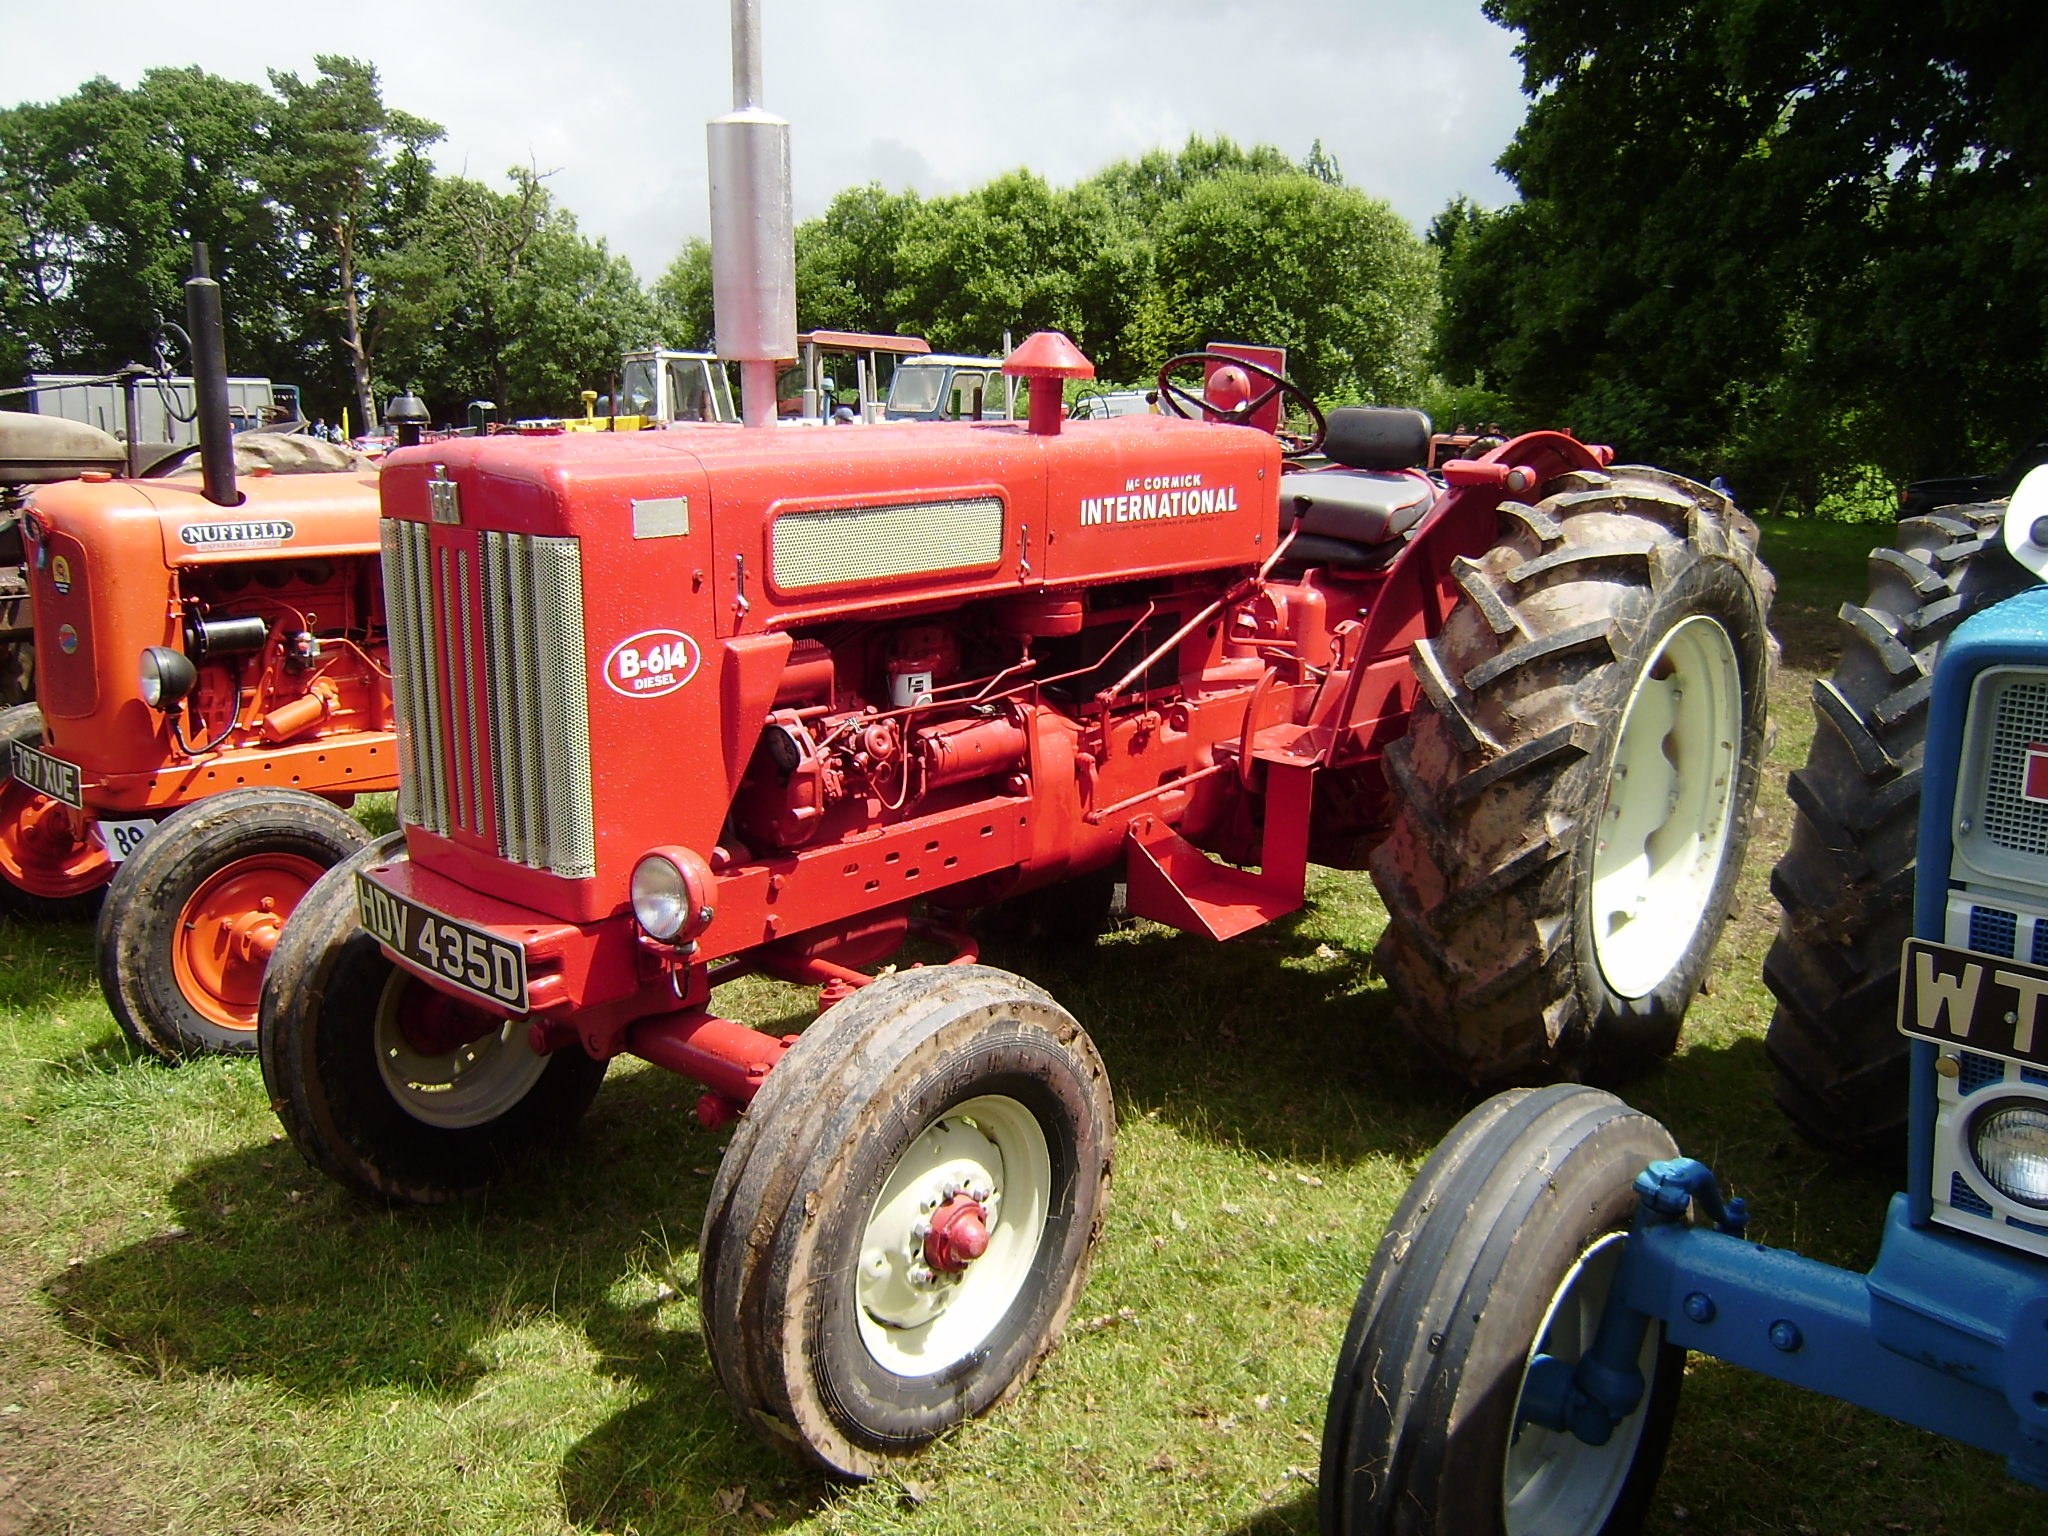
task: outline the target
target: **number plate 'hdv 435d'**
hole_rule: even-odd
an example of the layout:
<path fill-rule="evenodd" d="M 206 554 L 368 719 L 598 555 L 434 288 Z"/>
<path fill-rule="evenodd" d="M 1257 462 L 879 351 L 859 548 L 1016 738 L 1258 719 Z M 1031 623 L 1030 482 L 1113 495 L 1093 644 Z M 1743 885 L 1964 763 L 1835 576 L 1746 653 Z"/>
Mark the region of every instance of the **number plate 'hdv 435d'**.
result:
<path fill-rule="evenodd" d="M 365 929 L 406 962 L 464 991 L 497 1011 L 522 1014 L 528 1009 L 524 950 L 495 935 L 449 918 L 383 888 L 366 875 L 357 874 L 358 915 Z"/>
<path fill-rule="evenodd" d="M 1899 1029 L 1909 1036 L 2038 1065 L 2048 1065 L 2048 968 L 1911 938 L 1905 944 L 1900 995 Z"/>

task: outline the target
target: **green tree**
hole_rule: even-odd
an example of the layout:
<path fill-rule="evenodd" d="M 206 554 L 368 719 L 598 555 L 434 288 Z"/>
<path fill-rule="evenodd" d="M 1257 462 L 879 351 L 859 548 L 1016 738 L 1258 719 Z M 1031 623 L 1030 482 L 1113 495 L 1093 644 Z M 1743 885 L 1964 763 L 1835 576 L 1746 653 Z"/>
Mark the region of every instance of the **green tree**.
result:
<path fill-rule="evenodd" d="M 157 319 L 183 318 L 182 280 L 190 274 L 193 240 L 207 242 L 213 274 L 225 285 L 229 365 L 242 371 L 295 373 L 303 355 L 290 307 L 293 251 L 259 181 L 264 126 L 271 102 L 259 88 L 189 69 L 151 69 L 132 91 L 98 78 L 62 100 L 0 111 L 0 334 L 8 338 L 0 364 L 5 370 L 106 371 L 150 355 Z"/>
<path fill-rule="evenodd" d="M 1530 413 L 1616 442 L 1625 452 L 1703 470 L 1727 467 L 1752 500 L 1812 499 L 1859 463 L 1878 463 L 1898 478 L 1997 456 L 2014 436 L 2039 429 L 2048 382 L 2048 200 L 2041 196 L 2048 127 L 2038 83 L 2048 63 L 2048 14 L 2026 0 L 1697 0 L 1658 6 L 1643 0 L 1488 0 L 1488 15 L 1518 31 L 1530 114 L 1501 162 L 1524 200 L 1477 229 L 1456 266 L 1441 354 L 1448 368 L 1506 392 Z"/>
<path fill-rule="evenodd" d="M 1426 355 L 1436 303 L 1437 258 L 1386 203 L 1293 170 L 1286 174 L 1228 174 L 1196 184 L 1182 199 L 1159 234 L 1155 259 L 1160 276 L 1140 325 L 1135 351 L 1157 358 L 1220 340 L 1285 345 L 1290 375 L 1319 398 L 1399 404 L 1414 400 L 1424 385 Z"/>
<path fill-rule="evenodd" d="M 713 342 L 714 312 L 712 289 L 712 254 L 709 241 L 695 236 L 687 241 L 682 251 L 656 281 L 651 292 L 657 336 L 663 346 L 683 350 L 710 350 Z"/>
<path fill-rule="evenodd" d="M 374 65 L 340 56 L 318 55 L 313 80 L 273 69 L 268 78 L 280 101 L 271 114 L 269 149 L 262 166 L 263 179 L 304 240 L 302 273 L 310 289 L 324 294 L 323 308 L 338 322 L 337 346 L 365 427 L 377 421 L 372 382 L 379 337 L 371 278 L 380 256 L 403 243 L 431 200 L 432 173 L 424 151 L 441 136 L 440 126 L 384 104 Z"/>

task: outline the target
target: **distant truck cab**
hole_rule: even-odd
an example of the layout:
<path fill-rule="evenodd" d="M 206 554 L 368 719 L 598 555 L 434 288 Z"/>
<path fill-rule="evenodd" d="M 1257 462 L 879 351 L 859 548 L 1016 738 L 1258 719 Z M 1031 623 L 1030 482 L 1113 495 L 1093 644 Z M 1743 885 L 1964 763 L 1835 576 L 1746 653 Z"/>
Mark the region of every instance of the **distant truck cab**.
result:
<path fill-rule="evenodd" d="M 738 420 L 725 367 L 714 354 L 704 352 L 651 350 L 627 353 L 622 360 L 618 405 L 620 414 L 637 416 L 647 425 L 699 422 L 736 424 Z"/>
<path fill-rule="evenodd" d="M 1004 380 L 1002 360 L 962 355 L 933 354 L 903 360 L 892 375 L 883 413 L 887 420 L 930 420 L 1005 421 L 1013 419 L 1016 390 Z"/>

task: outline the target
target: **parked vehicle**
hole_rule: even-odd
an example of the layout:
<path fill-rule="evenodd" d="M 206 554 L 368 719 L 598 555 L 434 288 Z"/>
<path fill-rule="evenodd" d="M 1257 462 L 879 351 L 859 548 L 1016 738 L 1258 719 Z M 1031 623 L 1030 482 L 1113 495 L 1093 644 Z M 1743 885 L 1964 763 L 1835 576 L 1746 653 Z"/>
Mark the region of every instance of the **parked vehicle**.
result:
<path fill-rule="evenodd" d="M 889 420 L 1010 420 L 1015 413 L 1016 388 L 1003 376 L 1003 360 L 950 354 L 932 354 L 901 359 L 892 374 L 882 415 Z"/>
<path fill-rule="evenodd" d="M 630 1053 L 697 1081 L 705 1124 L 739 1123 L 713 1186 L 698 1251 L 704 1338 L 719 1381 L 763 1438 L 844 1475 L 871 1476 L 1017 1391 L 1061 1332 L 1101 1225 L 1115 1130 L 1107 1073 L 1082 1024 L 1032 982 L 982 964 L 961 923 L 978 906 L 1053 891 L 1072 934 L 1099 924 L 1121 869 L 1130 912 L 1222 940 L 1299 909 L 1310 862 L 1372 868 L 1392 916 L 1378 959 L 1420 1036 L 1475 1080 L 1635 1065 L 1670 1051 L 1729 909 L 1763 759 L 1769 587 L 1750 524 L 1718 493 L 1557 433 L 1535 431 L 1428 475 L 1429 420 L 1405 410 L 1321 411 L 1282 371 L 1239 347 L 1171 359 L 1157 379 L 1166 415 L 1067 422 L 1062 388 L 1094 368 L 1064 336 L 1033 335 L 1003 365 L 1030 393 L 1025 423 L 901 422 L 842 432 L 777 428 L 775 364 L 794 324 L 793 256 L 713 251 L 721 343 L 741 366 L 743 426 L 661 434 L 478 438 L 392 454 L 381 481 L 401 746 L 400 833 L 338 866 L 298 906 L 266 975 L 259 1035 L 266 1087 L 293 1142 L 320 1171 L 374 1198 L 434 1202 L 476 1192 L 560 1141 L 592 1103 L 610 1059 Z M 740 69 L 737 112 L 712 124 L 712 156 L 753 207 L 713 211 L 713 229 L 771 229 L 788 206 L 788 143 Z M 718 986 L 752 971 L 818 987 L 821 1017 L 799 1036 L 755 1031 L 718 1013 Z M 952 962 L 870 973 L 917 933 Z M 1273 433 L 1288 402 L 1308 432 L 1288 448 Z"/>
<path fill-rule="evenodd" d="M 1388 1224 L 1350 1324 L 1330 1396 L 1320 1487 L 1326 1536 L 1379 1531 L 1617 1533 L 1638 1530 L 1667 1447 L 1688 1349 L 1825 1393 L 2002 1455 L 2013 1478 L 2048 1488 L 2048 1035 L 2037 1018 L 2048 980 L 2048 678 L 2048 589 L 2035 586 L 1965 621 L 1942 647 L 1926 724 L 1914 920 L 1894 1024 L 1911 1050 L 1906 1188 L 1891 1201 L 1875 1265 L 1859 1275 L 1743 1240 L 1747 1211 L 1655 1121 L 1596 1089 L 1568 1086 L 1500 1095 L 1466 1117 L 1429 1159 Z M 2048 469 L 2035 469 L 2016 491 L 2001 531 L 2006 549 L 2036 575 L 2048 575 Z"/>
<path fill-rule="evenodd" d="M 0 711 L 0 739 L 10 776 L 0 781 L 0 906 L 22 918 L 98 917 L 100 975 L 114 1016 L 141 1047 L 169 1060 L 204 1051 L 253 1051 L 259 981 L 284 920 L 319 875 L 366 840 L 344 809 L 359 793 L 394 789 L 397 779 L 379 557 L 375 472 L 271 473 L 279 454 L 246 479 L 237 476 L 237 452 L 264 447 L 256 434 L 230 439 L 224 398 L 201 345 L 202 474 L 128 480 L 96 466 L 39 486 L 21 518 L 38 657 L 38 702 Z M 202 276 L 188 284 L 195 336 L 218 331 L 218 290 Z M 284 437 L 300 470 L 354 464 L 345 448 Z"/>

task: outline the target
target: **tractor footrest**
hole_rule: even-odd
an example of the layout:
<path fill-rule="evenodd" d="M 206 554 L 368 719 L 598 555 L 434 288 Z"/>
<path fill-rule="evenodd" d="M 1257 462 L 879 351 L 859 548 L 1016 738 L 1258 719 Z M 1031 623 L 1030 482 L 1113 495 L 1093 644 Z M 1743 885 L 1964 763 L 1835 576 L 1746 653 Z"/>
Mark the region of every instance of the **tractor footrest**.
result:
<path fill-rule="evenodd" d="M 1127 836 L 1126 878 L 1128 910 L 1136 915 L 1220 940 L 1230 938 L 1299 909 L 1305 902 L 1306 849 L 1313 766 L 1288 755 L 1260 754 L 1269 775 L 1261 870 L 1251 871 L 1219 863 L 1165 825 L 1154 824 L 1141 831 L 1135 824 Z"/>

